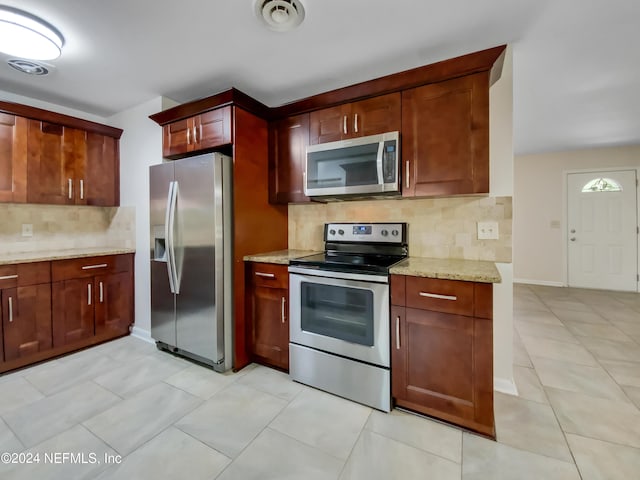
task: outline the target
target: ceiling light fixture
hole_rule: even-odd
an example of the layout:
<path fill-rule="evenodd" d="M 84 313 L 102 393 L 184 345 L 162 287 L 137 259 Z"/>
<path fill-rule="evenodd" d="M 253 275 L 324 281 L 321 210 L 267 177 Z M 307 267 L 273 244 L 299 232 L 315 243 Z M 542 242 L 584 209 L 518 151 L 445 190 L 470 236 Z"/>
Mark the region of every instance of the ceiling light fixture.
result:
<path fill-rule="evenodd" d="M 60 56 L 64 40 L 59 31 L 49 24 L 35 16 L 17 9 L 5 6 L 0 6 L 0 51 L 9 55 L 34 60 L 53 60 Z"/>
<path fill-rule="evenodd" d="M 297 0 L 255 0 L 255 10 L 257 17 L 263 21 L 271 30 L 283 32 L 292 30 L 302 23 L 305 13 L 303 5 Z"/>

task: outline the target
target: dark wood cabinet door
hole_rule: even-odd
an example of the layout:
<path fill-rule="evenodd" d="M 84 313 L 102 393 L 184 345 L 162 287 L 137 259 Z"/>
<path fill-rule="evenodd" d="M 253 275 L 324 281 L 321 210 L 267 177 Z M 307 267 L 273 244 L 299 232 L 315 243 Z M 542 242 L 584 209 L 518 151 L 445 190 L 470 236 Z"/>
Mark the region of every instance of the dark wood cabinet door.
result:
<path fill-rule="evenodd" d="M 75 180 L 78 172 L 83 176 L 86 157 L 86 135 L 85 131 L 39 121 L 30 120 L 28 128 L 27 197 L 29 203 L 66 204 L 74 204 L 79 196 L 78 190 Z"/>
<path fill-rule="evenodd" d="M 133 304 L 132 293 L 132 278 L 130 272 L 125 272 L 118 274 L 99 276 L 95 277 L 94 284 L 95 316 L 95 334 L 98 335 L 109 332 L 115 335 L 126 335 L 129 331 L 129 326 L 133 323 L 132 308 Z"/>
<path fill-rule="evenodd" d="M 284 369 L 288 369 L 288 290 L 279 288 L 271 288 L 259 286 L 254 286 L 253 290 L 251 310 L 253 319 L 252 326 L 252 347 L 253 355 L 261 362 Z"/>
<path fill-rule="evenodd" d="M 269 189 L 270 203 L 309 202 L 310 198 L 304 195 L 304 186 L 303 175 L 305 167 L 306 148 L 309 144 L 309 114 L 301 114 L 273 122 L 270 126 L 269 153 Z"/>
<path fill-rule="evenodd" d="M 194 150 L 204 150 L 213 148 L 231 143 L 232 139 L 231 124 L 231 107 L 224 107 L 201 114 L 194 118 L 195 136 L 195 140 Z"/>
<path fill-rule="evenodd" d="M 4 342 L 4 353 L 6 361 L 28 357 L 32 355 L 52 348 L 51 290 L 51 284 L 41 284 L 2 290 L 2 311 Z"/>
<path fill-rule="evenodd" d="M 60 347 L 94 335 L 94 291 L 93 278 L 85 278 L 81 279 L 71 279 L 52 283 L 52 317 L 53 343 L 54 347 Z"/>
<path fill-rule="evenodd" d="M 402 92 L 402 152 L 404 175 L 403 196 L 423 196 L 489 193 L 489 102 L 488 73 L 484 72 L 439 83 L 431 84 Z"/>
<path fill-rule="evenodd" d="M 193 136 L 193 119 L 183 119 L 163 126 L 163 157 L 171 158 L 186 153 L 192 149 Z"/>
<path fill-rule="evenodd" d="M 8 114 L 0 113 L 0 202 L 25 203 L 27 199 L 27 143 L 28 119 Z"/>
<path fill-rule="evenodd" d="M 336 141 L 346 138 L 349 132 L 349 114 L 351 110 L 350 104 L 335 106 L 311 112 L 309 119 L 310 124 L 309 129 L 309 144 L 312 145 Z"/>
<path fill-rule="evenodd" d="M 365 136 L 378 134 L 395 131 L 400 131 L 401 127 L 401 97 L 400 92 L 376 97 L 351 104 L 351 112 L 349 119 L 348 131 L 350 137 Z"/>
<path fill-rule="evenodd" d="M 86 164 L 84 170 L 84 178 L 77 176 L 76 185 L 79 192 L 76 203 L 99 206 L 119 206 L 119 142 L 115 138 L 88 131 L 86 143 Z"/>

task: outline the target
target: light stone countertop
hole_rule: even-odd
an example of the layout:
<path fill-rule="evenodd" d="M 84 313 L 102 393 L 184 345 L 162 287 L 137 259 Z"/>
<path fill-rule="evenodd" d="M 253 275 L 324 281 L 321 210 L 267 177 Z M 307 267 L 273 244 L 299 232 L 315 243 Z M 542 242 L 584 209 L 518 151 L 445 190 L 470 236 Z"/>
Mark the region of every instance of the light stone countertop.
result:
<path fill-rule="evenodd" d="M 501 283 L 501 277 L 497 268 L 494 262 L 456 259 L 445 259 L 414 257 L 410 257 L 391 267 L 390 272 L 392 274 L 442 279 L 470 281 L 485 283 Z"/>
<path fill-rule="evenodd" d="M 257 254 L 244 256 L 244 261 L 278 264 L 288 265 L 291 259 L 322 253 L 318 251 L 290 249 L 288 250 L 282 250 Z"/>
<path fill-rule="evenodd" d="M 32 252 L 6 253 L 0 254 L 0 265 L 4 265 L 22 263 L 31 263 L 36 262 L 88 257 L 121 254 L 135 253 L 135 249 L 131 248 L 115 247 L 89 247 L 85 248 L 78 248 L 54 250 L 47 250 Z"/>

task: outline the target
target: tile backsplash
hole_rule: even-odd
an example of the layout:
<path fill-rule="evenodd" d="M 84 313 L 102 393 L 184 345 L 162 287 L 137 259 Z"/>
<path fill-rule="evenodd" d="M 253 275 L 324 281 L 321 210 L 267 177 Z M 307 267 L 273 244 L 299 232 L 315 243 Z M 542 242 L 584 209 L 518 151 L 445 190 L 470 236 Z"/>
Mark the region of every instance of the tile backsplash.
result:
<path fill-rule="evenodd" d="M 409 241 L 409 252 L 410 256 L 494 261 L 505 263 L 512 263 L 512 197 L 462 197 L 358 201 L 289 205 L 289 249 L 323 250 L 323 225 L 329 222 L 379 222 L 392 221 L 408 223 Z M 478 221 L 494 221 L 498 223 L 499 240 L 477 240 L 477 225 Z"/>
<path fill-rule="evenodd" d="M 135 207 L 105 207 L 20 204 L 0 204 L 0 254 L 92 247 L 112 247 L 135 248 Z M 33 237 L 22 237 L 22 224 L 31 224 L 33 228 Z"/>

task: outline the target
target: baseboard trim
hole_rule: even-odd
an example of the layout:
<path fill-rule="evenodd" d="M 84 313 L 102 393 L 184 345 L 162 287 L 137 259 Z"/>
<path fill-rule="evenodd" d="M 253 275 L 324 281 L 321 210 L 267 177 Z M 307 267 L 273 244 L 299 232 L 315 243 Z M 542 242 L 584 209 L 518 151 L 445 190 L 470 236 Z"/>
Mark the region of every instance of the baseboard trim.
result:
<path fill-rule="evenodd" d="M 514 283 L 523 284 L 537 285 L 541 286 L 562 287 L 566 286 L 562 282 L 544 281 L 540 280 L 526 279 L 514 278 L 513 281 Z"/>
<path fill-rule="evenodd" d="M 501 378 L 494 377 L 494 391 L 511 395 L 518 396 L 518 392 L 517 387 L 514 381 L 509 379 Z"/>
<path fill-rule="evenodd" d="M 131 331 L 131 336 L 133 336 L 149 343 L 155 344 L 155 340 L 150 336 L 150 332 L 147 330 L 145 330 L 135 326 L 134 325 Z"/>

